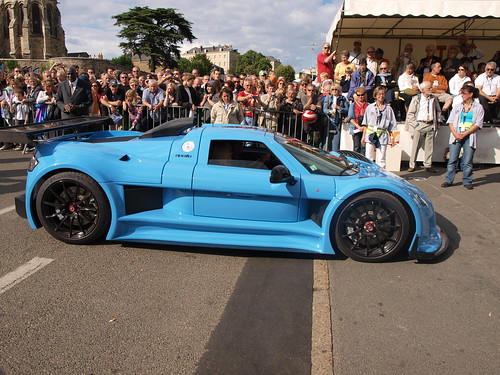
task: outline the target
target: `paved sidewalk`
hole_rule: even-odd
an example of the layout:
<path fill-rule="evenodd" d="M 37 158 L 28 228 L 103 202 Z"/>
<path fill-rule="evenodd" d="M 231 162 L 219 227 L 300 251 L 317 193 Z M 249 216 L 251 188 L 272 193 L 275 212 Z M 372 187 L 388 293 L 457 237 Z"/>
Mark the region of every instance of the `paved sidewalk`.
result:
<path fill-rule="evenodd" d="M 459 203 L 481 213 L 483 215 L 500 225 L 500 218 L 498 211 L 500 200 L 500 165 L 475 165 L 473 175 L 473 184 L 474 189 L 470 191 L 463 187 L 462 182 L 462 172 L 457 172 L 453 186 L 446 188 L 442 188 L 441 184 L 445 181 L 446 163 L 438 163 L 433 166 L 439 171 L 435 173 L 426 172 L 421 166 L 413 172 L 407 172 L 408 165 L 403 164 L 400 172 L 395 173 L 399 176 L 409 180 L 412 184 L 420 188 L 431 200 L 436 208 L 439 205 L 437 201 L 442 195 L 446 195 L 454 199 Z"/>

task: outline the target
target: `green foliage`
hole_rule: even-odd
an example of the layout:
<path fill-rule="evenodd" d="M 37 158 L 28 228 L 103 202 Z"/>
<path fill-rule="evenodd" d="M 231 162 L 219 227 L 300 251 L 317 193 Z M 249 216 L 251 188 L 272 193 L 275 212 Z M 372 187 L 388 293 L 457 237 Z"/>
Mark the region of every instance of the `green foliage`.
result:
<path fill-rule="evenodd" d="M 182 72 L 191 72 L 192 70 L 191 66 L 191 62 L 189 59 L 183 58 L 179 58 L 177 61 L 177 68 Z"/>
<path fill-rule="evenodd" d="M 18 61 L 16 60 L 6 60 L 4 66 L 5 66 L 7 71 L 11 71 L 15 69 L 16 67 L 20 66 Z"/>
<path fill-rule="evenodd" d="M 249 50 L 243 54 L 238 56 L 237 64 L 237 68 L 236 70 L 237 74 L 244 73 L 258 75 L 260 70 L 264 70 L 269 71 L 271 68 L 271 64 L 269 60 L 262 54 L 252 50 Z"/>
<path fill-rule="evenodd" d="M 199 73 L 202 77 L 203 75 L 210 74 L 211 69 L 215 66 L 207 57 L 206 54 L 200 54 L 195 56 L 191 60 L 184 58 L 180 58 L 177 62 L 177 67 L 180 71 L 185 72 L 190 72 L 194 69 L 197 69 Z"/>
<path fill-rule="evenodd" d="M 276 68 L 275 73 L 276 71 L 276 76 L 282 76 L 285 78 L 286 82 L 292 82 L 295 78 L 295 72 L 292 66 L 288 65 L 281 65 Z"/>
<path fill-rule="evenodd" d="M 131 52 L 134 54 L 150 56 L 150 68 L 153 72 L 159 64 L 165 67 L 173 67 L 177 65 L 177 61 L 180 57 L 180 52 L 179 45 L 185 40 L 192 42 L 195 38 L 191 30 L 191 23 L 184 18 L 182 14 L 178 13 L 172 8 L 165 8 L 151 9 L 147 7 L 135 7 L 126 12 L 111 17 L 116 19 L 115 25 L 123 27 L 117 36 L 128 41 L 120 43 L 120 47 L 126 52 Z"/>
<path fill-rule="evenodd" d="M 133 68 L 133 64 L 134 65 L 130 56 L 124 54 L 120 56 L 112 59 L 111 60 L 112 63 L 116 64 L 129 68 Z"/>
<path fill-rule="evenodd" d="M 191 59 L 191 70 L 193 69 L 197 69 L 200 75 L 201 76 L 209 74 L 213 67 L 214 69 L 214 64 L 207 58 L 206 54 L 198 54 Z"/>

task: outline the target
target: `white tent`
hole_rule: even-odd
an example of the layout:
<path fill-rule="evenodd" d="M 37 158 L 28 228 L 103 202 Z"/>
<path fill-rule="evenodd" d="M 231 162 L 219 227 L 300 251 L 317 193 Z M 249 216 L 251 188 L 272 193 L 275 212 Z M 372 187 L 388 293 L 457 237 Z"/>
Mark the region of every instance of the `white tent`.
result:
<path fill-rule="evenodd" d="M 464 33 L 484 52 L 484 58 L 478 61 L 488 61 L 500 47 L 500 0 L 441 0 L 437 1 L 427 0 L 345 0 L 334 19 L 326 38 L 337 51 L 352 49 L 354 40 L 361 40 L 364 51 L 368 46 L 384 49 L 384 57 L 392 61 L 399 53 L 406 43 L 413 43 L 414 55 L 419 59 L 425 56 L 425 45 L 435 43 L 439 56 L 445 59 L 447 47 L 457 43 L 457 37 Z M 479 134 L 480 145 L 474 157 L 476 163 L 500 164 L 500 152 L 498 140 L 500 136 L 500 127 L 485 127 Z M 388 151 L 388 169 L 399 170 L 401 158 L 408 160 L 412 144 L 410 132 L 403 126 L 399 126 L 400 134 L 400 144 Z M 444 161 L 444 149 L 448 147 L 449 129 L 445 126 L 440 131 L 435 141 L 433 161 Z M 352 140 L 348 133 L 348 125 L 343 125 L 341 141 L 341 149 L 352 149 Z M 420 151 L 419 160 L 424 156 Z"/>
<path fill-rule="evenodd" d="M 387 58 L 392 59 L 400 52 L 405 43 L 410 42 L 414 43 L 414 51 L 423 55 L 426 44 L 438 44 L 438 51 L 446 51 L 446 45 L 454 44 L 458 35 L 465 33 L 472 40 L 485 52 L 485 59 L 490 58 L 500 47 L 500 0 L 441 0 L 437 1 L 425 0 L 345 0 L 334 19 L 326 38 L 337 49 L 351 49 L 353 40 L 361 39 L 365 48 L 369 44 L 384 49 Z"/>

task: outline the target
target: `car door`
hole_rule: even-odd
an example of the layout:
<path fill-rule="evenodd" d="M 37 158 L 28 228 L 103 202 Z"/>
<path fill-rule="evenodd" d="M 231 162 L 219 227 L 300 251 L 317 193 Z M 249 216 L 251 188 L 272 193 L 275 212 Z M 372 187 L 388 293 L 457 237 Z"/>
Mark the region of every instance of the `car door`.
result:
<path fill-rule="evenodd" d="M 269 147 L 264 137 L 235 139 L 217 133 L 212 136 L 205 133 L 200 150 L 200 156 L 193 175 L 194 214 L 198 216 L 232 219 L 277 222 L 294 222 L 298 220 L 301 183 L 293 185 L 286 183 L 270 183 L 270 173 L 273 166 L 281 163 L 280 159 Z M 297 172 L 291 171 L 297 177 Z"/>

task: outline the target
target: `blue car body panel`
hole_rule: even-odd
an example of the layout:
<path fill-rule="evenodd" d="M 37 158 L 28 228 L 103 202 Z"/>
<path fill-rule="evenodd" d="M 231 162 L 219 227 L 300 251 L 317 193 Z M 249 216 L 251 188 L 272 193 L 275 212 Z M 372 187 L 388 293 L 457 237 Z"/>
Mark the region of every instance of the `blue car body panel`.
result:
<path fill-rule="evenodd" d="M 32 228 L 40 227 L 34 204 L 37 190 L 48 177 L 60 171 L 78 171 L 91 177 L 100 185 L 108 199 L 111 209 L 111 223 L 106 239 L 111 240 L 253 249 L 278 250 L 334 254 L 336 250 L 332 247 L 331 224 L 340 207 L 354 196 L 370 191 L 386 191 L 400 198 L 411 214 L 415 230 L 409 251 L 432 255 L 443 249 L 443 238 L 436 224 L 432 203 L 421 191 L 401 178 L 383 170 L 373 163 L 347 158 L 358 167 L 357 173 L 337 176 L 320 175 L 311 173 L 277 142 L 274 133 L 260 128 L 210 125 L 194 129 L 182 135 L 143 139 L 137 132 L 96 132 L 87 137 L 49 140 L 38 145 L 35 156 L 39 164 L 28 174 L 25 203 L 28 221 Z M 270 171 L 265 169 L 209 164 L 210 143 L 216 140 L 241 140 L 250 144 L 265 145 L 281 163 L 288 168 L 296 183 L 270 183 Z M 145 197 L 152 206 L 144 210 L 134 206 L 134 195 Z"/>

